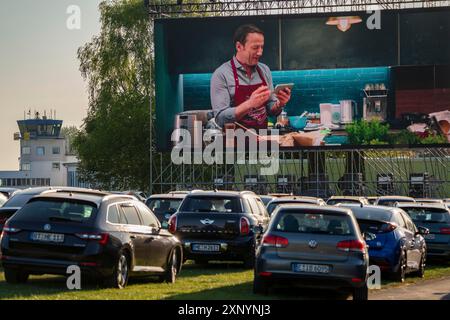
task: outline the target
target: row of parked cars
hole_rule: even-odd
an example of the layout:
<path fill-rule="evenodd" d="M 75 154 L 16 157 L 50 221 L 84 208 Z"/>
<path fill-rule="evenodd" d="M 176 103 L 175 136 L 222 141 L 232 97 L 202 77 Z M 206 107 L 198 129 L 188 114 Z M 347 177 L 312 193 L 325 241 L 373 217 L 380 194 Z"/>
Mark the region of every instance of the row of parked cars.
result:
<path fill-rule="evenodd" d="M 267 293 L 270 287 L 285 282 L 289 284 L 296 280 L 303 286 L 324 287 L 350 291 L 355 299 L 367 299 L 368 291 L 366 280 L 368 265 L 377 264 L 384 274 L 399 281 L 404 281 L 407 272 L 424 277 L 427 256 L 439 256 L 448 260 L 450 255 L 450 217 L 449 202 L 436 200 L 432 203 L 404 197 L 379 197 L 372 206 L 365 197 L 333 197 L 325 201 L 319 198 L 279 195 L 275 197 L 259 196 L 252 192 L 214 191 L 192 190 L 151 196 L 144 203 L 134 195 L 112 193 L 80 188 L 32 188 L 31 189 L 17 192 L 0 208 L 1 248 L 1 258 L 6 280 L 14 283 L 25 282 L 31 274 L 65 274 L 69 265 L 77 264 L 83 271 L 111 286 L 124 288 L 130 276 L 154 276 L 161 281 L 174 282 L 185 260 L 190 259 L 201 265 L 213 260 L 229 260 L 242 261 L 245 268 L 254 268 L 254 293 Z"/>

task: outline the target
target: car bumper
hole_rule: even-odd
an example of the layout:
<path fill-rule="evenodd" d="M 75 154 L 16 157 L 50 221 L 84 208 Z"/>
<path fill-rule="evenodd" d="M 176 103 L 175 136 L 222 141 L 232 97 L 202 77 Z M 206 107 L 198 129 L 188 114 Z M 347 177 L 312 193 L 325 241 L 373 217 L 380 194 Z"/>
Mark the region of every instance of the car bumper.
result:
<path fill-rule="evenodd" d="M 181 240 L 183 248 L 183 254 L 186 259 L 190 259 L 219 260 L 243 260 L 248 256 L 252 249 L 254 245 L 254 237 L 247 237 L 242 239 L 237 240 L 221 239 L 212 240 L 196 239 L 183 239 Z M 218 244 L 220 249 L 216 252 L 207 252 L 196 251 L 192 250 L 192 244 Z"/>
<path fill-rule="evenodd" d="M 448 243 L 439 243 L 427 242 L 427 256 L 429 257 L 433 257 L 450 258 L 450 244 Z"/>
<path fill-rule="evenodd" d="M 19 269 L 30 274 L 44 274 L 67 275 L 74 273 L 72 272 L 68 272 L 70 266 L 75 266 L 79 267 L 82 273 L 85 274 L 102 277 L 110 275 L 112 272 L 112 266 L 107 266 L 99 261 L 101 260 L 83 262 L 79 262 L 60 260 L 43 259 L 8 256 L 3 255 L 1 258 L 3 268 Z"/>
<path fill-rule="evenodd" d="M 361 287 L 366 283 L 367 277 L 368 261 L 350 259 L 342 262 L 334 262 L 330 263 L 325 261 L 295 261 L 287 259 L 281 259 L 275 255 L 258 257 L 256 261 L 256 267 L 255 271 L 257 275 L 261 275 L 267 281 L 279 284 L 285 283 L 288 284 L 294 284 L 304 287 L 310 287 L 328 289 L 348 289 Z M 331 272 L 327 274 L 303 273 L 293 271 L 292 267 L 293 263 L 324 264 L 331 266 Z"/>

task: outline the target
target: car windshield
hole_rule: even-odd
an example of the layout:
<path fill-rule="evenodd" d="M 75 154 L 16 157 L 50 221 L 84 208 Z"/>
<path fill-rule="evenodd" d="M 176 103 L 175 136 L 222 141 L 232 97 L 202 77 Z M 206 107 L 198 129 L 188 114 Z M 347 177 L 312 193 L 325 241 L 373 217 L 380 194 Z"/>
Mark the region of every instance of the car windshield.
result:
<path fill-rule="evenodd" d="M 352 235 L 353 233 L 351 225 L 351 219 L 347 216 L 317 213 L 295 212 L 290 210 L 285 212 L 280 212 L 277 218 L 277 222 L 274 224 L 275 230 L 280 232 L 301 233 L 324 234 L 335 235 Z"/>
<path fill-rule="evenodd" d="M 97 210 L 96 205 L 92 203 L 76 200 L 56 199 L 52 199 L 36 199 L 27 204 L 14 215 L 13 219 L 17 221 L 49 221 L 72 222 L 78 222 L 82 223 L 91 222 L 95 217 Z"/>
<path fill-rule="evenodd" d="M 37 194 L 17 194 L 13 196 L 4 204 L 4 207 L 18 207 L 20 208 L 24 206 L 32 197 L 36 195 Z"/>
<path fill-rule="evenodd" d="M 443 209 L 435 208 L 422 208 L 412 207 L 408 208 L 403 206 L 402 209 L 408 213 L 412 220 L 416 223 L 422 222 L 431 223 L 450 223 L 450 215 L 448 211 Z"/>
<path fill-rule="evenodd" d="M 154 198 L 152 199 L 148 199 L 146 203 L 149 208 L 156 214 L 160 213 L 161 214 L 171 213 L 175 213 L 178 209 L 182 201 L 182 199 L 174 199 Z"/>
<path fill-rule="evenodd" d="M 194 212 L 209 212 L 232 213 L 242 213 L 242 207 L 241 209 L 240 199 L 236 197 L 221 197 L 215 196 L 213 197 L 187 197 L 183 203 L 179 211 Z"/>

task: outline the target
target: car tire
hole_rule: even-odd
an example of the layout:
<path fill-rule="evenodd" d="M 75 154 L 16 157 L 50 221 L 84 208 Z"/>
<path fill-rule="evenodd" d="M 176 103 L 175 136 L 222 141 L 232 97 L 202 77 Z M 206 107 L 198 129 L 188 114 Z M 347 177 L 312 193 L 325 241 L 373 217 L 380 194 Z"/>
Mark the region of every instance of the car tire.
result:
<path fill-rule="evenodd" d="M 169 260 L 167 264 L 166 273 L 162 278 L 161 280 L 164 282 L 169 283 L 174 283 L 176 282 L 176 278 L 178 274 L 178 262 L 180 258 L 178 252 L 177 254 L 177 250 L 173 250 L 173 251 Z"/>
<path fill-rule="evenodd" d="M 263 278 L 262 277 L 255 274 L 253 284 L 253 293 L 256 294 L 262 294 L 267 295 L 269 291 L 269 285 L 270 287 L 268 280 Z"/>
<path fill-rule="evenodd" d="M 27 283 L 29 276 L 29 274 L 23 271 L 16 269 L 8 268 L 4 268 L 4 274 L 6 282 L 13 284 Z"/>
<path fill-rule="evenodd" d="M 393 280 L 403 283 L 405 281 L 406 273 L 407 261 L 406 252 L 402 251 L 402 252 L 399 258 L 398 269 L 392 275 Z"/>
<path fill-rule="evenodd" d="M 125 252 L 121 251 L 118 256 L 114 265 L 112 273 L 106 280 L 106 286 L 121 289 L 125 288 L 128 282 L 130 269 L 130 262 L 128 256 Z"/>
<path fill-rule="evenodd" d="M 354 288 L 353 293 L 353 300 L 360 301 L 367 301 L 368 299 L 368 288 L 366 283 L 363 287 L 358 288 Z"/>

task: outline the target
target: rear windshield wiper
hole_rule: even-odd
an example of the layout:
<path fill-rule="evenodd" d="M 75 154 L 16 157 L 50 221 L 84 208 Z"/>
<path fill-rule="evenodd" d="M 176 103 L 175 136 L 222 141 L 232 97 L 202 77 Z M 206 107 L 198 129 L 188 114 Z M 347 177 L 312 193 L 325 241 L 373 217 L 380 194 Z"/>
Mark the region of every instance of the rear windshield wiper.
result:
<path fill-rule="evenodd" d="M 71 222 L 83 223 L 82 222 L 81 220 L 76 220 L 64 217 L 53 216 L 48 218 L 50 219 L 48 220 L 54 221 Z"/>

